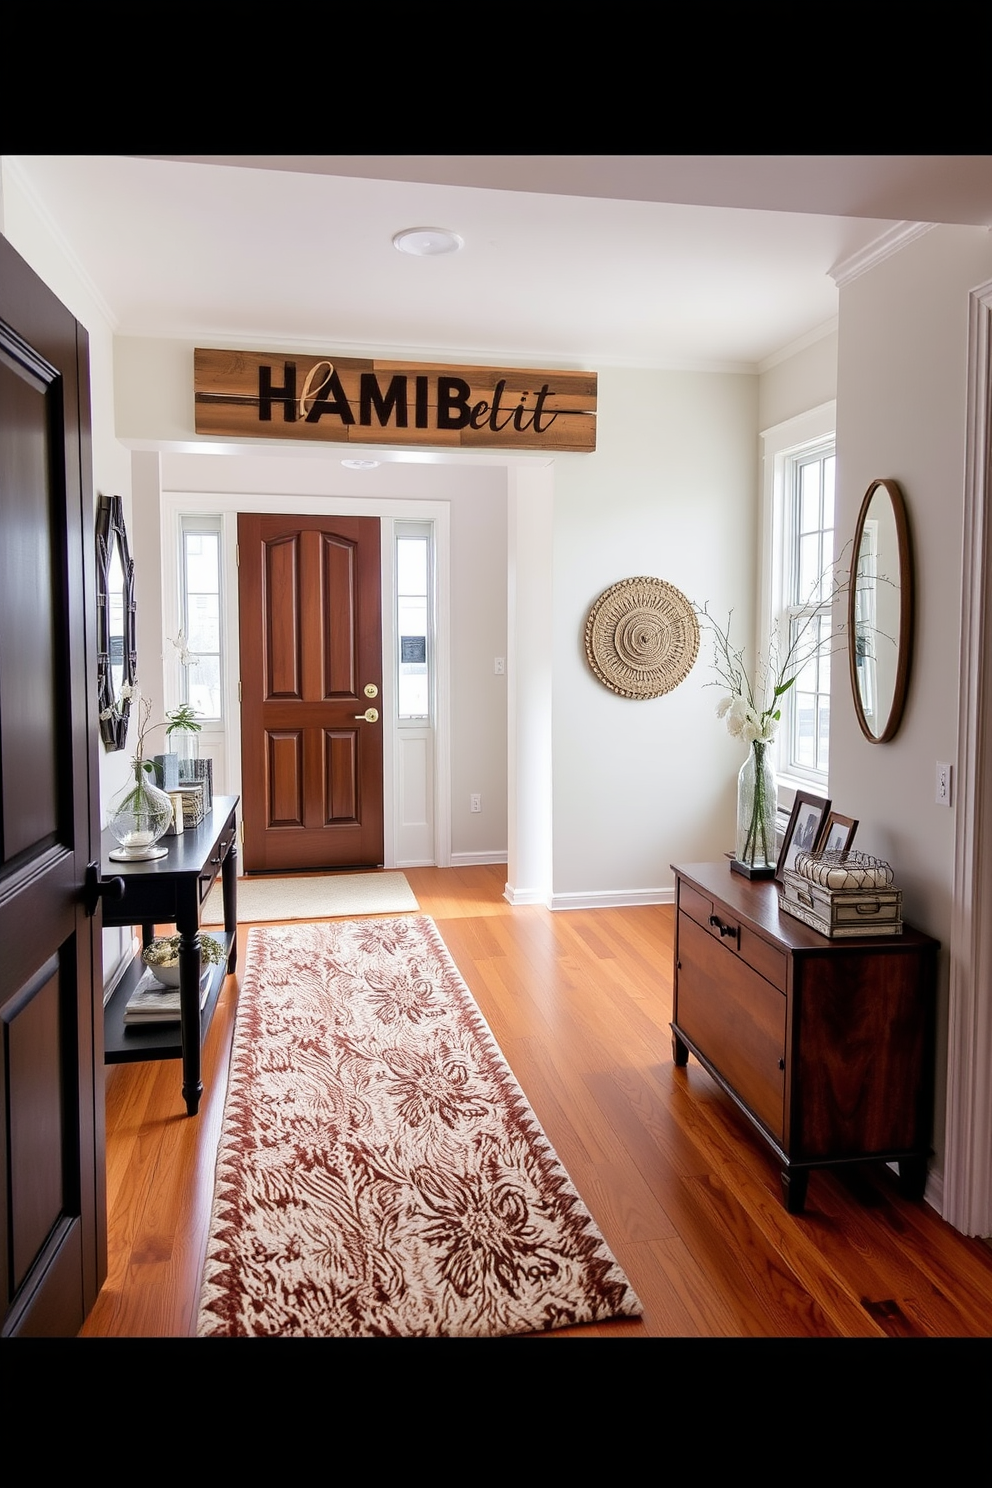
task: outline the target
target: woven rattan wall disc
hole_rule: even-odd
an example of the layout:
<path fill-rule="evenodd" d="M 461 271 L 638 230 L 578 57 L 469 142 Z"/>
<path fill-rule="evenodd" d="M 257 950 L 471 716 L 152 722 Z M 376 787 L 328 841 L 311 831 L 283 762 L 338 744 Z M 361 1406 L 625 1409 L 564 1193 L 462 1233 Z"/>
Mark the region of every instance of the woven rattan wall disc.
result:
<path fill-rule="evenodd" d="M 698 657 L 699 627 L 691 605 L 681 591 L 665 581 L 650 576 L 624 579 L 603 592 L 590 610 L 585 627 L 586 654 L 592 671 L 607 688 L 622 696 L 634 699 L 656 698 L 672 690 L 687 677 Z"/>

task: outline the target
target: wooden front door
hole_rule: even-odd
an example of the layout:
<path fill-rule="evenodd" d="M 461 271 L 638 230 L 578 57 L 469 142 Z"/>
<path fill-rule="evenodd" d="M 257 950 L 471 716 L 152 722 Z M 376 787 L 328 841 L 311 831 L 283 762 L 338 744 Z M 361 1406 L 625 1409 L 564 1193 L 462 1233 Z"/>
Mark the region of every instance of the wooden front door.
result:
<path fill-rule="evenodd" d="M 90 467 L 87 333 L 9 245 L 0 237 L 0 1040 L 0 1328 L 3 1334 L 75 1336 L 106 1275 L 101 919 L 94 897 L 88 916 L 83 894 L 89 863 L 98 871 L 99 828 L 96 693 L 94 508 Z"/>
<path fill-rule="evenodd" d="M 383 857 L 380 528 L 379 519 L 240 514 L 238 522 L 242 745 L 243 864 L 248 873 L 382 865 Z"/>

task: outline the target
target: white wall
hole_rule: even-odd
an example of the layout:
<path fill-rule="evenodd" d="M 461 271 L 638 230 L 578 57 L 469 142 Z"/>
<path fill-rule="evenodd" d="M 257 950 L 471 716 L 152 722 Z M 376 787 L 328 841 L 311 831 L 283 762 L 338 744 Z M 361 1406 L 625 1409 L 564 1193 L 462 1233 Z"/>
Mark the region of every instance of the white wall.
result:
<path fill-rule="evenodd" d="M 980 228 L 936 227 L 841 290 L 838 369 L 838 530 L 852 534 L 863 493 L 874 478 L 897 479 L 906 499 L 916 559 L 915 652 L 903 727 L 892 743 L 874 746 L 861 735 L 854 714 L 846 668 L 834 668 L 831 704 L 831 793 L 836 809 L 860 819 L 856 846 L 890 860 L 904 895 L 904 918 L 941 940 L 935 1139 L 939 1171 L 943 1150 L 948 964 L 955 843 L 953 811 L 934 804 L 936 761 L 958 762 L 970 741 L 956 738 L 962 556 L 968 291 L 992 276 L 992 235 Z"/>
<path fill-rule="evenodd" d="M 554 536 L 554 903 L 610 902 L 612 896 L 660 900 L 672 897 L 671 863 L 716 859 L 733 846 L 736 778 L 743 756 L 713 712 L 720 692 L 712 685 L 712 647 L 704 632 L 695 669 L 675 690 L 659 698 L 635 701 L 619 697 L 598 682 L 585 661 L 584 626 L 590 607 L 605 589 L 624 578 L 645 575 L 663 579 L 724 618 L 733 609 L 735 632 L 743 639 L 753 635 L 757 529 L 757 378 L 749 375 L 608 370 L 600 374 L 597 450 L 588 456 L 564 455 L 555 461 Z"/>
<path fill-rule="evenodd" d="M 772 358 L 762 366 L 758 387 L 758 428 L 764 430 L 793 418 L 834 399 L 836 395 L 838 334 L 835 323 L 793 353 Z"/>

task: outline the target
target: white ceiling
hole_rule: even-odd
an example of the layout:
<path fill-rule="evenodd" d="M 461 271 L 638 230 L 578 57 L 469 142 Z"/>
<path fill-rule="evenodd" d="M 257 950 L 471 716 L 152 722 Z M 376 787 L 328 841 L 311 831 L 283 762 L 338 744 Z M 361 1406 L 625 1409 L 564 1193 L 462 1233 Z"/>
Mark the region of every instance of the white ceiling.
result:
<path fill-rule="evenodd" d="M 992 226 L 992 156 L 20 156 L 7 162 L 64 239 L 119 334 L 192 338 L 203 344 L 369 349 L 563 365 L 753 368 L 831 323 L 838 301 L 830 270 L 904 220 Z M 459 254 L 417 260 L 395 252 L 392 235 L 411 225 L 449 227 L 465 240 Z"/>

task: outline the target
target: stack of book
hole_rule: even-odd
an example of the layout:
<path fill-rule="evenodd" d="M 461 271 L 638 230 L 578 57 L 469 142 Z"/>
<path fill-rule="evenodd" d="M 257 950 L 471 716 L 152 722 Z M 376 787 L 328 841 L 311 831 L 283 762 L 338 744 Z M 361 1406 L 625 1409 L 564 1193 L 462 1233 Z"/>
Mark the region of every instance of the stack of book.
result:
<path fill-rule="evenodd" d="M 128 1000 L 123 1017 L 124 1024 L 145 1024 L 155 1022 L 178 1022 L 180 1018 L 180 989 L 165 986 L 156 979 L 153 971 L 150 967 L 145 971 Z M 200 987 L 200 1006 L 202 1010 L 206 1000 L 209 983 L 210 970 L 209 966 L 202 971 Z"/>

